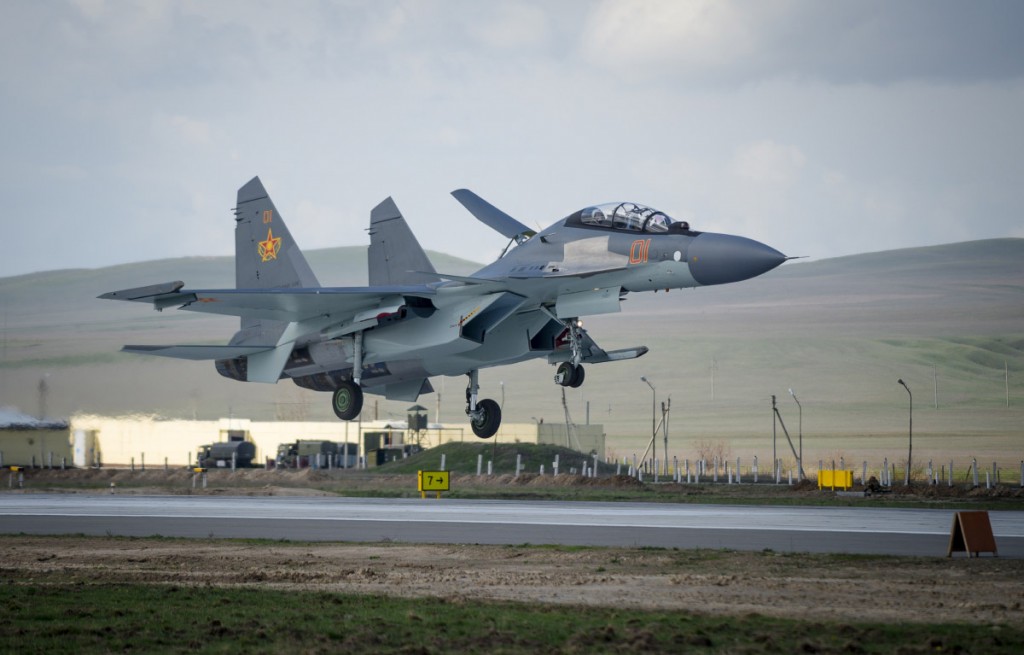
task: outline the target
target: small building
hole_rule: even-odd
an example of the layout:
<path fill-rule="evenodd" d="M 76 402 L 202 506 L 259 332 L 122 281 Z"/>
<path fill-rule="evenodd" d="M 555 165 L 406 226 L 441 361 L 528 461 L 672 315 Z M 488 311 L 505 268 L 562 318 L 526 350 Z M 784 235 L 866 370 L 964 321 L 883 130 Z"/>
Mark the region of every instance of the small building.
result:
<path fill-rule="evenodd" d="M 59 467 L 63 463 L 70 466 L 72 462 L 72 449 L 68 421 L 39 421 L 19 418 L 15 421 L 0 425 L 0 467 L 13 466 L 52 466 Z"/>

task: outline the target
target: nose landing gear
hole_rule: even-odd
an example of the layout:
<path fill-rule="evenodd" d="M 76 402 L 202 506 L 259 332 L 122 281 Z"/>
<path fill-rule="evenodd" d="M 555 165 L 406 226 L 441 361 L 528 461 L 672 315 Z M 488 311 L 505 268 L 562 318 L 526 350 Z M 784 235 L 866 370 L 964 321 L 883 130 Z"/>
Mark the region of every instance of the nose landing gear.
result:
<path fill-rule="evenodd" d="M 585 377 L 585 371 L 582 365 L 575 365 L 570 362 L 562 362 L 558 367 L 554 379 L 555 383 L 564 387 L 578 388 L 583 384 Z"/>

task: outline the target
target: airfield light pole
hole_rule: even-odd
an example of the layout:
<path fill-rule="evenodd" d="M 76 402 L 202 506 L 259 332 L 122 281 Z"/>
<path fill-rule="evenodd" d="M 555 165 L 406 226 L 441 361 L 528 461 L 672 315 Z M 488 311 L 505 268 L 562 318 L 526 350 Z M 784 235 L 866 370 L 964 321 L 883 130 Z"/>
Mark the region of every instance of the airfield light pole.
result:
<path fill-rule="evenodd" d="M 802 465 L 802 406 L 795 394 L 794 390 L 790 387 L 789 392 L 798 406 L 799 414 L 799 444 L 798 467 L 800 481 L 804 479 L 804 471 Z"/>
<path fill-rule="evenodd" d="M 912 428 L 913 424 L 912 417 L 913 403 L 912 394 L 909 388 L 902 379 L 898 379 L 898 384 L 902 385 L 907 390 L 909 397 L 909 422 L 908 445 L 908 458 L 905 476 L 905 485 L 909 486 L 910 482 L 910 474 L 912 458 Z"/>
<path fill-rule="evenodd" d="M 652 391 L 652 441 L 653 447 L 652 456 L 652 460 L 656 461 L 656 401 L 656 391 L 653 385 L 645 376 L 641 376 L 640 380 L 649 386 Z"/>

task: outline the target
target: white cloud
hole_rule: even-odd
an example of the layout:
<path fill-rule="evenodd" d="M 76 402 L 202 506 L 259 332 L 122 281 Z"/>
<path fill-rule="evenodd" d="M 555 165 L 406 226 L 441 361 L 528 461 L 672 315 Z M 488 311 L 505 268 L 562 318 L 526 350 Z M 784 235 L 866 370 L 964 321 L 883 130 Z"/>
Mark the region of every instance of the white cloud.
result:
<path fill-rule="evenodd" d="M 532 48 L 546 43 L 549 37 L 549 25 L 544 9 L 520 3 L 502 3 L 495 6 L 489 16 L 485 16 L 483 20 L 470 24 L 468 31 L 482 46 L 504 49 Z"/>
<path fill-rule="evenodd" d="M 797 181 L 807 159 L 800 149 L 793 145 L 783 145 L 770 140 L 763 140 L 741 147 L 733 158 L 732 167 L 733 173 L 740 179 L 757 184 L 779 188 L 793 186 Z"/>
<path fill-rule="evenodd" d="M 583 53 L 589 61 L 625 74 L 647 76 L 677 72 L 695 72 L 726 67 L 751 54 L 753 36 L 750 12 L 742 10 L 729 0 L 651 0 L 640 2 L 633 0 L 606 0 L 593 13 L 587 23 L 582 40 Z"/>
<path fill-rule="evenodd" d="M 196 145 L 206 146 L 212 144 L 212 129 L 209 123 L 182 115 L 176 115 L 167 117 L 166 122 L 176 135 L 187 142 Z"/>

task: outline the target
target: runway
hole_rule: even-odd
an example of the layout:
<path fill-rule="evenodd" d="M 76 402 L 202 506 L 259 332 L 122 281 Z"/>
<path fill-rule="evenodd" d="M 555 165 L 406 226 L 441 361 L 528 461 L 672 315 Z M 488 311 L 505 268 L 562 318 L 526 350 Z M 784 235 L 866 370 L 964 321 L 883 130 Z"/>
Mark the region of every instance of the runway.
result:
<path fill-rule="evenodd" d="M 751 506 L 484 500 L 202 496 L 137 496 L 54 494 L 0 494 L 0 533 L 116 535 L 326 541 L 510 544 L 544 544 L 752 550 L 936 556 L 945 556 L 954 512 L 949 510 Z M 1024 557 L 1024 511 L 989 512 L 1000 557 Z"/>

